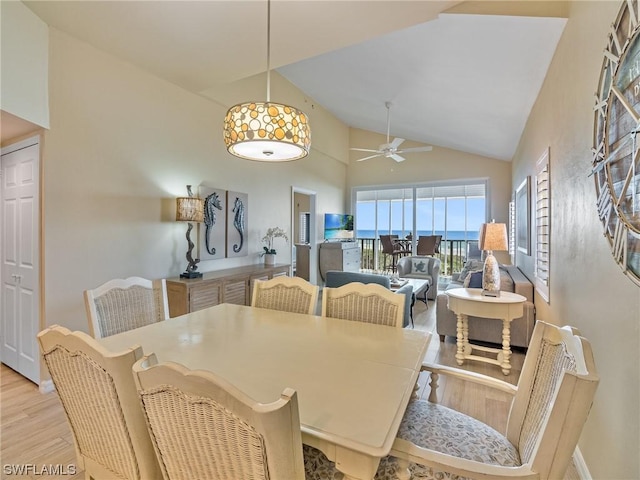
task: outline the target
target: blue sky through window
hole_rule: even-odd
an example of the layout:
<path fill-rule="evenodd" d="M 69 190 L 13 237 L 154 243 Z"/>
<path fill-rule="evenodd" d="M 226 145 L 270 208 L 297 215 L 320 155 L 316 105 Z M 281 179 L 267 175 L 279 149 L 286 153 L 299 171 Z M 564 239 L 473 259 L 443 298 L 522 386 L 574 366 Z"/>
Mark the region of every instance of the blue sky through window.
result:
<path fill-rule="evenodd" d="M 418 232 L 432 233 L 432 229 L 437 233 L 444 232 L 446 222 L 446 228 L 449 238 L 464 236 L 469 239 L 475 239 L 481 226 L 486 220 L 486 201 L 484 196 L 450 196 L 452 197 L 429 199 L 421 198 L 416 201 L 416 228 Z M 404 217 L 402 213 L 403 200 L 357 201 L 356 206 L 356 224 L 359 236 L 365 238 L 372 238 L 375 234 L 377 212 L 377 224 L 378 234 L 391 232 L 405 235 L 413 231 L 413 210 L 414 202 L 409 199 L 404 201 Z"/>

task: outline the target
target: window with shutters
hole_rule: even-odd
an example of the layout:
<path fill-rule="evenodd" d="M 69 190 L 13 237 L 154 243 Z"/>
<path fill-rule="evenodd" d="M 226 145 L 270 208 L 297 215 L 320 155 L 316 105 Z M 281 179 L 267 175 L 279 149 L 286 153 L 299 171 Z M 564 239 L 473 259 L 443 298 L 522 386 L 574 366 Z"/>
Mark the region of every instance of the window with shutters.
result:
<path fill-rule="evenodd" d="M 516 244 L 516 229 L 515 200 L 513 198 L 509 205 L 509 226 L 508 224 L 509 231 L 508 242 L 509 254 L 511 257 L 511 262 L 515 264 Z"/>
<path fill-rule="evenodd" d="M 298 242 L 302 244 L 306 244 L 310 243 L 310 212 L 304 212 L 299 214 L 299 220 L 298 230 L 299 234 Z"/>
<path fill-rule="evenodd" d="M 536 163 L 535 192 L 535 218 L 536 222 L 535 247 L 535 267 L 534 271 L 535 285 L 538 293 L 549 303 L 550 260 L 550 238 L 551 232 L 550 217 L 550 182 L 549 159 L 549 149 L 547 148 L 545 152 Z"/>

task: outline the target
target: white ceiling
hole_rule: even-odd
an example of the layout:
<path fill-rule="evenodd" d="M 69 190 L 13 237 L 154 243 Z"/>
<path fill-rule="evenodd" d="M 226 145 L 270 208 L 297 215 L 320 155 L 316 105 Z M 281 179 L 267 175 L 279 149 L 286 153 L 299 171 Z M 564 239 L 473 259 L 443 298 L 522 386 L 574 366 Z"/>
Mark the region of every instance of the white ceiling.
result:
<path fill-rule="evenodd" d="M 512 158 L 567 19 L 541 16 L 454 14 L 439 14 L 444 11 L 464 11 L 467 4 L 475 11 L 483 2 L 371 0 L 271 0 L 271 66 L 349 126 L 386 134 L 386 101 L 391 101 L 391 136 L 507 160 Z M 196 93 L 216 84 L 238 80 L 266 71 L 266 0 L 247 0 L 209 1 L 25 1 L 27 6 L 50 25 Z M 486 2 L 492 4 L 534 4 L 538 2 Z M 357 145 L 371 149 L 378 145 Z"/>

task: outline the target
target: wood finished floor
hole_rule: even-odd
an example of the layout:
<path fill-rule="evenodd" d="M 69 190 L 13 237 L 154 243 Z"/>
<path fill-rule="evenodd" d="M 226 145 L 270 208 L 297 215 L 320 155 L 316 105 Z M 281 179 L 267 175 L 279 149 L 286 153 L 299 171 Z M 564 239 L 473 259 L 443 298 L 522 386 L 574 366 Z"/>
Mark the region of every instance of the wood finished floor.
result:
<path fill-rule="evenodd" d="M 4 466 L 16 464 L 32 464 L 39 468 L 43 465 L 64 465 L 75 464 L 75 452 L 70 431 L 56 393 L 40 394 L 37 386 L 4 365 L 0 365 L 0 463 L 2 467 L 1 479 L 84 479 L 84 473 L 79 471 L 74 475 L 26 475 L 18 476 L 7 474 Z M 462 384 L 459 380 L 440 378 L 438 393 L 439 402 L 482 420 L 500 432 L 505 432 L 510 397 L 506 394 L 489 392 L 483 387 Z M 498 366 L 468 361 L 462 368 L 503 379 L 516 385 L 525 355 L 517 350 L 512 357 L 512 372 L 506 377 Z M 427 361 L 455 367 L 455 339 L 448 338 L 442 344 L 434 332 L 426 356 Z M 435 303 L 430 300 L 428 310 L 422 302 L 417 302 L 414 308 L 415 329 L 435 332 Z M 422 373 L 420 383 L 422 387 L 418 393 L 425 399 L 429 391 L 427 373 Z"/>

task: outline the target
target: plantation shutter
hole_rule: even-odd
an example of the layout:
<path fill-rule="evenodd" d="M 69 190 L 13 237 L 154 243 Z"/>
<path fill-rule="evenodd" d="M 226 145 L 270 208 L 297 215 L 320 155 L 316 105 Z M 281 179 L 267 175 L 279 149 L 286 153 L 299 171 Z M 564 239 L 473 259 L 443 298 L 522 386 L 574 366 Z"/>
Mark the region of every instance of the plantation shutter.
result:
<path fill-rule="evenodd" d="M 549 152 L 548 149 L 538 161 L 536 165 L 537 173 L 535 182 L 536 200 L 535 208 L 536 216 L 535 268 L 534 275 L 536 288 L 545 301 L 549 302 L 550 242 L 550 186 L 549 163 Z"/>

